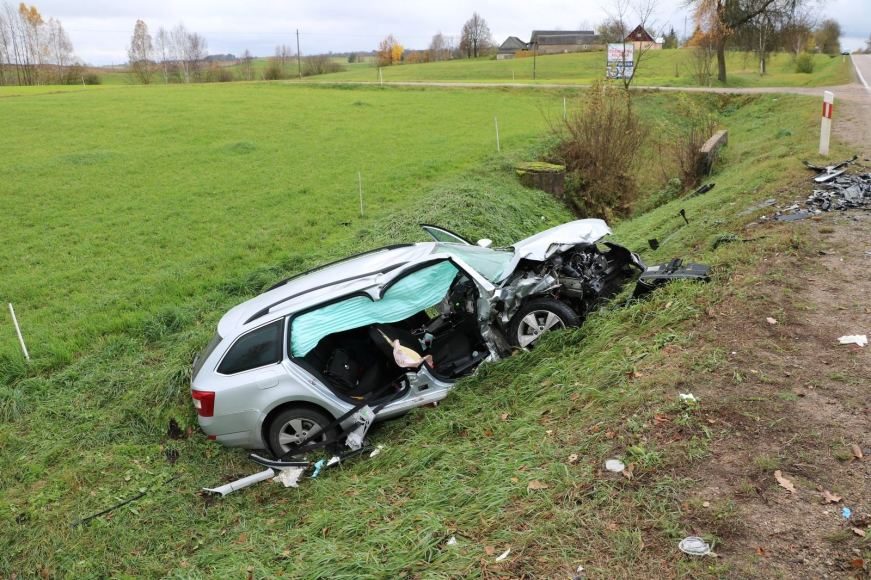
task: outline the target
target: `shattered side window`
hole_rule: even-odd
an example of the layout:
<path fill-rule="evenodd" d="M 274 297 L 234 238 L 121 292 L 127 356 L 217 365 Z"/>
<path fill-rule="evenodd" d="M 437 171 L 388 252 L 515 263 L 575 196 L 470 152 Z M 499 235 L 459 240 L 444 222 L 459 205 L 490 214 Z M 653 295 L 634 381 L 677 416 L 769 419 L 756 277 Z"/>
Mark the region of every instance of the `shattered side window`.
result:
<path fill-rule="evenodd" d="M 462 260 L 489 281 L 494 283 L 498 282 L 504 277 L 506 269 L 512 261 L 514 255 L 512 251 L 490 249 L 477 246 L 448 243 L 438 243 L 436 252 L 449 254 Z"/>

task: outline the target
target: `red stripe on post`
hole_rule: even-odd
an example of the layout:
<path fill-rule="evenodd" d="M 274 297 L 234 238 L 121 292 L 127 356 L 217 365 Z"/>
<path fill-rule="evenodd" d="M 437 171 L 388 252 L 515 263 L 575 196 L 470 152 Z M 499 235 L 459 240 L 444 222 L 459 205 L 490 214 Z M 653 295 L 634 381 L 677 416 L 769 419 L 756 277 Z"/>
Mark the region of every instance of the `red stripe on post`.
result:
<path fill-rule="evenodd" d="M 833 104 L 823 102 L 822 115 L 825 118 L 831 119 L 832 118 L 833 110 Z"/>

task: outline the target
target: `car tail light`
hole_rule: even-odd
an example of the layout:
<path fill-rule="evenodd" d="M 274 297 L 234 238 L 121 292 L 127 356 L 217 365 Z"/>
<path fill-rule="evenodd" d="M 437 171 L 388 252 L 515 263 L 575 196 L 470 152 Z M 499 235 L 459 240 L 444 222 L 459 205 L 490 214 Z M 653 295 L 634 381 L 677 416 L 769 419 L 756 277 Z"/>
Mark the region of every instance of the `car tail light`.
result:
<path fill-rule="evenodd" d="M 214 413 L 215 392 L 208 391 L 192 390 L 192 396 L 194 405 L 197 410 L 199 416 L 206 417 L 212 417 Z"/>

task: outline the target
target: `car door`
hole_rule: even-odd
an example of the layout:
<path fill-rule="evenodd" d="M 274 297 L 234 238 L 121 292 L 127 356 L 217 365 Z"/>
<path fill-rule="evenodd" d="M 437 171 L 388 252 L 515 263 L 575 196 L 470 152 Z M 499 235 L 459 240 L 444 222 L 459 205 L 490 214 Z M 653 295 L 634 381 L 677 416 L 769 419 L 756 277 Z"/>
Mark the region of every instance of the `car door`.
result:
<path fill-rule="evenodd" d="M 407 265 L 397 273 L 391 273 L 389 279 L 385 280 L 380 289 L 380 299 L 395 299 L 397 292 L 412 294 L 416 291 L 424 293 L 422 279 L 416 283 L 408 283 L 412 278 L 440 268 L 448 262 L 455 269 L 455 273 L 462 272 L 477 285 L 480 297 L 489 298 L 496 289 L 493 285 L 459 258 L 446 254 L 434 254 L 430 256 Z M 452 381 L 439 379 L 432 375 L 424 364 L 413 376 L 408 394 L 401 399 L 386 406 L 379 416 L 388 417 L 407 411 L 412 408 L 439 401 L 444 398 L 455 383 Z M 427 292 L 432 292 L 434 288 L 439 288 L 437 294 L 443 294 L 440 299 L 447 295 L 450 285 L 445 283 L 445 279 L 434 278 L 425 284 Z"/>
<path fill-rule="evenodd" d="M 226 433 L 249 430 L 273 390 L 283 382 L 288 382 L 289 376 L 283 364 L 284 352 L 285 320 L 282 318 L 253 329 L 238 337 L 221 358 L 211 379 L 218 392 L 215 401 L 215 416 L 221 418 L 221 430 Z"/>
<path fill-rule="evenodd" d="M 428 224 L 420 224 L 421 228 L 431 236 L 435 241 L 445 243 L 457 243 L 467 245 L 473 245 L 473 244 L 461 236 L 442 227 Z"/>

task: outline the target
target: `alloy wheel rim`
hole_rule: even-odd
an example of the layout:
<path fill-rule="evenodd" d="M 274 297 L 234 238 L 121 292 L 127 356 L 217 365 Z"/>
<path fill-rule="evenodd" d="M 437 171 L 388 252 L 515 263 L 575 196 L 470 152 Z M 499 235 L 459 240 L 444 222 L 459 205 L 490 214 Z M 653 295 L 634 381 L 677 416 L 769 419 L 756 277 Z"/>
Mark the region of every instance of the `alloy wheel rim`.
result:
<path fill-rule="evenodd" d="M 534 310 L 523 317 L 518 327 L 517 334 L 517 340 L 519 345 L 524 348 L 532 345 L 544 334 L 553 330 L 565 328 L 565 324 L 559 316 L 554 313 L 547 310 Z"/>

